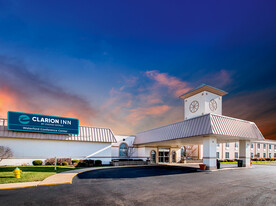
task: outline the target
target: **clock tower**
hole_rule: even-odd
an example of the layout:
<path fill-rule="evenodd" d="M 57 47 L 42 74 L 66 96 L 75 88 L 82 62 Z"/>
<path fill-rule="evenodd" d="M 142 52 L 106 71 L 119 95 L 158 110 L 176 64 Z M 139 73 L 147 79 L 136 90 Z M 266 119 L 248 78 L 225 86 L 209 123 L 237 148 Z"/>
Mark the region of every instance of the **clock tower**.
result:
<path fill-rule="evenodd" d="M 210 113 L 213 113 L 221 115 L 222 113 L 222 96 L 226 95 L 228 93 L 224 91 L 207 85 L 203 84 L 198 87 L 180 96 L 180 98 L 184 100 L 184 120 L 189 119 L 195 117 L 196 117 Z"/>

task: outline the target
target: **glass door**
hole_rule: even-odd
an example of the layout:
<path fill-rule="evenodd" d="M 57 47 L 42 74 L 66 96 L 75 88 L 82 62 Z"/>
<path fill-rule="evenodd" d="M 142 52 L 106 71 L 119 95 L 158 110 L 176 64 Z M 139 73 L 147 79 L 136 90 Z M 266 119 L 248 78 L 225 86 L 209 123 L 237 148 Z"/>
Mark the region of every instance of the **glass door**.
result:
<path fill-rule="evenodd" d="M 168 149 L 163 148 L 159 149 L 159 162 L 162 163 L 169 163 L 169 151 L 171 150 Z"/>

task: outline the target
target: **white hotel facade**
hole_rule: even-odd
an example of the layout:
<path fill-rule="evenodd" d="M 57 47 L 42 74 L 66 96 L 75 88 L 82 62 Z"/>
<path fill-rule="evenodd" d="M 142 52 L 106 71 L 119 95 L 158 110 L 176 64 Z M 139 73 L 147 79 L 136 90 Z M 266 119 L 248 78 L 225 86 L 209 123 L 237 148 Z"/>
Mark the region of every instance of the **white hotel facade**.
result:
<path fill-rule="evenodd" d="M 181 161 L 182 146 L 189 145 L 194 145 L 195 149 L 193 156 L 194 158 L 203 159 L 203 163 L 207 164 L 207 169 L 216 169 L 216 159 L 239 159 L 243 160 L 243 166 L 248 167 L 250 164 L 250 158 L 276 158 L 276 141 L 269 140 L 265 140 L 255 123 L 222 115 L 222 96 L 228 93 L 207 85 L 203 85 L 190 91 L 180 97 L 184 102 L 184 119 L 183 121 L 141 132 L 135 135 L 127 136 L 114 135 L 111 129 L 107 128 L 98 128 L 94 127 L 80 126 L 78 135 L 51 134 L 13 131 L 7 129 L 7 119 L 0 119 L 0 146 L 5 146 L 10 147 L 13 153 L 13 157 L 1 161 L 0 165 L 13 165 L 32 164 L 32 160 L 43 160 L 55 157 L 69 157 L 73 159 L 86 159 L 102 160 L 103 164 L 108 164 L 114 159 L 127 158 L 149 160 L 153 163 L 172 163 Z M 127 155 L 130 147 L 134 148 L 131 156 Z"/>

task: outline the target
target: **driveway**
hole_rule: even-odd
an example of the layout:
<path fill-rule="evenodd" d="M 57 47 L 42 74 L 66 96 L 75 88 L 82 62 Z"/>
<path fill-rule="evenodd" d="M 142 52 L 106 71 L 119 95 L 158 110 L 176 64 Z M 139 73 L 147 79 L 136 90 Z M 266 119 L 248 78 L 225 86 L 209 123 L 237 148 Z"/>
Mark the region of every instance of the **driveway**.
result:
<path fill-rule="evenodd" d="M 162 166 L 154 166 L 117 168 L 97 170 L 83 173 L 75 177 L 72 184 L 65 185 L 47 186 L 21 189 L 0 191 L 0 205 L 100 205 L 190 205 L 276 205 L 276 166 L 255 165 L 253 169 L 242 169 L 228 170 L 213 172 L 198 172 L 193 168 Z"/>

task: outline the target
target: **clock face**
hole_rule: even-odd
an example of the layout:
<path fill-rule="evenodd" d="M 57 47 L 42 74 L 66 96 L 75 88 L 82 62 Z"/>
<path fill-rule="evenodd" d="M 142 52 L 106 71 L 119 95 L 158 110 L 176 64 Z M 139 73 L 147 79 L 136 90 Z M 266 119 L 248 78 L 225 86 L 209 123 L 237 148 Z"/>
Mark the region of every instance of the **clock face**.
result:
<path fill-rule="evenodd" d="M 199 105 L 198 101 L 194 101 L 190 104 L 189 109 L 192 113 L 194 113 L 199 109 Z"/>
<path fill-rule="evenodd" d="M 217 102 L 213 99 L 211 99 L 209 103 L 209 107 L 211 111 L 215 111 L 217 108 Z"/>

